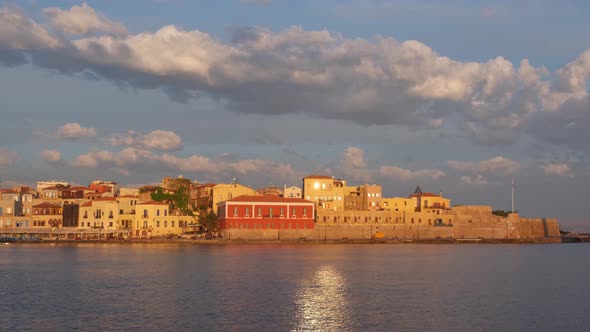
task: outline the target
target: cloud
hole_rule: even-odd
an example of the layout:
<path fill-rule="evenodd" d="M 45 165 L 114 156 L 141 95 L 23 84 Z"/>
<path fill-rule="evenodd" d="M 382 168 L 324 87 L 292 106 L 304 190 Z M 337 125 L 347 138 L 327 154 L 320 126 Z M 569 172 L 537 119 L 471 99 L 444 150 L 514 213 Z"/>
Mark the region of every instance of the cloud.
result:
<path fill-rule="evenodd" d="M 545 175 L 563 176 L 567 176 L 568 177 L 573 178 L 574 176 L 568 164 L 564 163 L 550 163 L 548 164 L 540 166 L 543 170 Z"/>
<path fill-rule="evenodd" d="M 428 178 L 436 180 L 447 175 L 443 171 L 434 169 L 426 169 L 413 171 L 413 170 L 406 169 L 395 166 L 381 166 L 379 170 L 380 175 L 384 177 L 394 178 L 403 181 L 408 181 L 423 178 Z"/>
<path fill-rule="evenodd" d="M 342 173 L 353 180 L 363 181 L 368 182 L 372 181 L 371 171 L 367 168 L 364 151 L 365 150 L 355 147 L 350 146 L 345 149 L 343 158 L 342 163 Z"/>
<path fill-rule="evenodd" d="M 4 148 L 0 147 L 0 166 L 10 166 L 14 164 L 14 163 L 19 157 L 17 153 L 11 150 Z"/>
<path fill-rule="evenodd" d="M 46 149 L 41 152 L 41 157 L 46 161 L 50 163 L 59 163 L 62 161 L 62 157 L 60 152 L 56 150 L 52 150 Z"/>
<path fill-rule="evenodd" d="M 147 134 L 143 135 L 130 130 L 125 135 L 117 134 L 112 136 L 109 140 L 112 146 L 129 146 L 137 148 L 153 149 L 163 151 L 177 151 L 182 149 L 182 140 L 178 135 L 171 131 L 159 130 L 155 130 Z"/>
<path fill-rule="evenodd" d="M 0 50 L 26 51 L 57 47 L 62 45 L 57 38 L 53 37 L 41 26 L 32 20 L 23 16 L 20 12 L 6 8 L 0 8 Z"/>
<path fill-rule="evenodd" d="M 469 176 L 461 176 L 461 178 L 460 178 L 462 182 L 473 185 L 485 185 L 489 183 L 483 176 L 479 175 L 471 177 Z"/>
<path fill-rule="evenodd" d="M 57 131 L 57 136 L 64 139 L 71 140 L 75 140 L 86 137 L 92 137 L 96 136 L 96 130 L 91 127 L 86 128 L 77 123 L 67 123 L 61 127 Z"/>
<path fill-rule="evenodd" d="M 106 32 L 104 35 L 77 38 L 72 40 L 56 38 L 32 20 L 8 9 L 0 11 L 0 63 L 12 66 L 32 61 L 37 65 L 68 75 L 90 73 L 99 78 L 110 80 L 120 86 L 138 89 L 160 89 L 174 100 L 185 102 L 206 95 L 221 102 L 231 111 L 272 115 L 306 113 L 325 118 L 348 120 L 363 125 L 381 125 L 396 124 L 415 129 L 438 130 L 443 126 L 454 126 L 482 144 L 507 144 L 515 142 L 523 133 L 552 142 L 560 139 L 567 142 L 584 141 L 578 138 L 564 138 L 568 123 L 561 122 L 560 118 L 568 118 L 580 136 L 586 121 L 583 111 L 588 105 L 587 81 L 590 74 L 590 49 L 568 64 L 552 73 L 541 67 L 533 67 L 526 58 L 516 65 L 501 56 L 484 62 L 461 62 L 441 55 L 427 45 L 415 40 L 401 42 L 391 37 L 377 36 L 370 39 L 350 39 L 326 30 L 308 31 L 296 26 L 276 33 L 262 28 L 235 28 L 227 42 L 197 30 L 187 31 L 172 25 L 165 26 L 154 32 L 113 36 L 112 22 L 105 18 L 81 23 L 73 19 L 91 12 L 100 17 L 90 6 L 84 4 L 67 10 L 47 9 L 50 18 L 67 17 L 55 25 L 75 33 Z M 552 127 L 553 121 L 557 121 L 556 133 L 549 133 L 544 129 Z M 575 148 L 588 149 L 578 143 Z"/>
<path fill-rule="evenodd" d="M 489 159 L 475 162 L 447 161 L 449 167 L 459 171 L 465 171 L 480 174 L 507 175 L 515 174 L 520 168 L 520 163 L 501 156 L 497 156 Z"/>
<path fill-rule="evenodd" d="M 97 33 L 104 33 L 119 36 L 127 35 L 127 30 L 124 25 L 110 20 L 103 15 L 97 12 L 85 3 L 81 5 L 76 5 L 67 10 L 63 10 L 59 8 L 47 8 L 43 11 L 50 19 L 51 26 L 58 30 L 70 35 L 89 35 Z"/>
<path fill-rule="evenodd" d="M 274 161 L 258 159 L 251 159 L 235 160 L 224 155 L 212 159 L 204 156 L 194 155 L 183 157 L 175 156 L 167 153 L 157 154 L 145 149 L 130 148 L 115 152 L 104 150 L 92 151 L 77 156 L 69 162 L 70 166 L 78 168 L 109 168 L 122 174 L 129 174 L 128 169 L 141 167 L 153 170 L 169 170 L 208 174 L 232 174 L 239 175 L 260 174 L 277 177 L 290 178 L 298 175 L 291 165 Z"/>

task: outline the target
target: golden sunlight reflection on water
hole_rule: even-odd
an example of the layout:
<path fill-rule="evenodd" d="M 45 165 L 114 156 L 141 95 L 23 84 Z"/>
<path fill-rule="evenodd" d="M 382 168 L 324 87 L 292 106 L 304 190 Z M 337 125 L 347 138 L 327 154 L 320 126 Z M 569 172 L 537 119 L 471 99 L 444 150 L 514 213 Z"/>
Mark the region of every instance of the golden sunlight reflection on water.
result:
<path fill-rule="evenodd" d="M 293 331 L 349 331 L 352 325 L 349 305 L 346 298 L 347 284 L 343 276 L 332 266 L 323 266 L 309 279 L 303 280 L 298 287 L 295 301 L 297 308 L 296 322 Z"/>

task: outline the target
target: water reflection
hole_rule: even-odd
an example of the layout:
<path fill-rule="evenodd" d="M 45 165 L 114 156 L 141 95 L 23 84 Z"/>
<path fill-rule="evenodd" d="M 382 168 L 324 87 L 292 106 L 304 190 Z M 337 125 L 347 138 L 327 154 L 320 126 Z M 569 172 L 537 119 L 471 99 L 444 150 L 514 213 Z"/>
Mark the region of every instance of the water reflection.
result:
<path fill-rule="evenodd" d="M 343 331 L 350 330 L 352 324 L 350 314 L 350 309 L 346 297 L 347 286 L 346 281 L 340 273 L 333 266 L 322 266 L 314 275 L 311 279 L 307 279 L 302 281 L 297 290 L 295 302 L 297 307 L 297 313 L 294 331 Z"/>

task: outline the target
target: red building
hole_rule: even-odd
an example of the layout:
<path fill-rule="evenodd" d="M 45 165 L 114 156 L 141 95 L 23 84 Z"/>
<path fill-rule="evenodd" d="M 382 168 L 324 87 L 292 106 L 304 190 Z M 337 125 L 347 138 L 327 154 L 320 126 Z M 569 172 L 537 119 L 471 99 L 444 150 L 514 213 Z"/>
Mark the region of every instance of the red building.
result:
<path fill-rule="evenodd" d="M 218 213 L 220 229 L 282 229 L 286 230 L 291 229 L 314 229 L 314 202 L 298 198 L 286 198 L 268 195 L 243 195 L 224 202 L 218 203 Z"/>

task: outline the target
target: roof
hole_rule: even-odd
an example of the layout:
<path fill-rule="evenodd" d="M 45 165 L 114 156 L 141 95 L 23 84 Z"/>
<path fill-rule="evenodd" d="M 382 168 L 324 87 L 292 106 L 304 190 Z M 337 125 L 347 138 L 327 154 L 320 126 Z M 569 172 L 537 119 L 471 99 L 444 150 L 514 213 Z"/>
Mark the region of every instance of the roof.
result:
<path fill-rule="evenodd" d="M 425 193 L 417 194 L 413 194 L 409 196 L 411 197 L 443 197 L 440 195 L 435 194 L 428 192 L 423 192 Z"/>
<path fill-rule="evenodd" d="M 91 201 L 84 203 L 81 205 L 79 206 L 84 207 L 91 207 L 92 205 L 92 201 Z"/>
<path fill-rule="evenodd" d="M 70 187 L 69 190 L 94 190 L 87 187 L 79 186 L 78 186 L 76 187 Z"/>
<path fill-rule="evenodd" d="M 273 195 L 242 195 L 224 202 L 260 202 L 258 203 L 270 202 L 299 203 L 309 203 L 313 204 L 313 202 L 300 198 L 289 198 L 281 197 Z"/>
<path fill-rule="evenodd" d="M 333 177 L 324 175 L 309 175 L 303 178 L 304 179 L 334 179 Z"/>
<path fill-rule="evenodd" d="M 0 189 L 0 193 L 5 194 L 18 194 L 18 192 L 11 189 Z"/>
<path fill-rule="evenodd" d="M 165 203 L 152 200 L 151 200 L 149 201 L 148 201 L 137 203 L 137 205 L 167 205 L 165 206 L 169 205 Z"/>
<path fill-rule="evenodd" d="M 59 205 L 47 202 L 44 202 L 33 206 L 33 208 L 57 208 L 61 207 Z"/>
<path fill-rule="evenodd" d="M 95 201 L 116 201 L 116 198 L 112 197 L 99 197 L 95 199 L 93 200 Z"/>
<path fill-rule="evenodd" d="M 121 196 L 116 197 L 118 198 L 139 198 L 139 196 L 133 195 L 123 195 Z"/>

